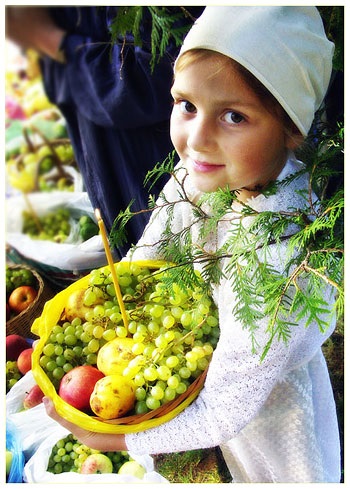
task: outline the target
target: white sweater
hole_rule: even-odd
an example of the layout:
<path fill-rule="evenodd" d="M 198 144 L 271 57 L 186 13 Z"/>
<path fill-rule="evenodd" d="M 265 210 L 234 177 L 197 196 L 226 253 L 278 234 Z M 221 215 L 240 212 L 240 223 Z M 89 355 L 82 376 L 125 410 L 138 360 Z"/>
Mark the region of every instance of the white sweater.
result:
<path fill-rule="evenodd" d="M 126 442 L 129 450 L 136 453 L 162 453 L 212 447 L 220 445 L 233 478 L 233 482 L 340 482 L 340 446 L 335 404 L 326 364 L 320 346 L 334 332 L 335 322 L 334 317 L 329 318 L 330 325 L 326 333 L 322 334 L 315 323 L 306 328 L 302 322 L 292 329 L 292 334 L 288 344 L 275 340 L 264 361 L 260 362 L 259 354 L 252 354 L 249 333 L 235 318 L 232 313 L 235 297 L 229 282 L 223 279 L 219 286 L 213 287 L 213 297 L 219 309 L 220 338 L 212 359 L 204 387 L 195 401 L 174 419 L 158 427 L 142 432 L 126 435 Z M 307 187 L 308 181 L 307 176 L 302 176 L 286 187 L 281 187 L 276 194 L 268 197 L 260 195 L 247 202 L 257 211 L 277 211 L 305 207 L 305 201 L 296 191 Z M 161 212 L 154 212 L 138 245 L 156 243 L 163 228 L 165 217 Z M 188 225 L 193 218 L 187 203 L 177 203 L 174 224 L 174 232 Z M 284 266 L 286 243 L 269 246 L 269 260 L 277 270 L 282 271 Z M 162 259 L 156 248 L 148 246 L 136 249 L 132 259 Z M 230 229 L 229 221 L 221 224 L 209 247 L 220 246 L 225 240 Z M 278 179 L 283 179 L 289 174 L 299 170 L 301 163 L 296 161 L 292 154 Z M 168 200 L 179 200 L 175 182 L 172 178 L 164 188 Z M 256 335 L 260 345 L 265 345 L 267 337 L 264 331 L 267 324 L 266 319 L 261 321 Z M 332 302 L 332 292 L 328 291 L 328 300 Z M 187 189 L 195 199 L 195 191 Z"/>

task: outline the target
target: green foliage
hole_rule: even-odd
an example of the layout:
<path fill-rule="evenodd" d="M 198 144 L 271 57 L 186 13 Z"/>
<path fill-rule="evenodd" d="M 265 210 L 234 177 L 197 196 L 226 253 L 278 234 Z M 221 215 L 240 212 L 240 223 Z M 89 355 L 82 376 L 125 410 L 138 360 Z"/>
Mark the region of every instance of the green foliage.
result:
<path fill-rule="evenodd" d="M 189 29 L 190 24 L 181 25 L 177 25 L 178 21 L 185 18 L 190 18 L 190 14 L 183 6 L 178 9 L 158 6 L 125 6 L 118 9 L 117 13 L 110 26 L 111 40 L 113 44 L 118 43 L 122 37 L 124 46 L 127 41 L 127 35 L 132 35 L 134 39 L 133 43 L 136 47 L 144 45 L 145 41 L 142 37 L 142 27 L 141 23 L 145 16 L 149 13 L 151 21 L 151 37 L 150 41 L 151 61 L 151 70 L 153 71 L 157 63 L 165 53 L 171 39 L 177 47 L 182 44 L 184 36 Z"/>
<path fill-rule="evenodd" d="M 323 20 L 325 26 L 325 30 L 328 38 L 334 42 L 335 46 L 335 51 L 333 61 L 333 65 L 335 70 L 343 71 L 344 65 L 344 6 L 317 6 L 318 9 Z"/>

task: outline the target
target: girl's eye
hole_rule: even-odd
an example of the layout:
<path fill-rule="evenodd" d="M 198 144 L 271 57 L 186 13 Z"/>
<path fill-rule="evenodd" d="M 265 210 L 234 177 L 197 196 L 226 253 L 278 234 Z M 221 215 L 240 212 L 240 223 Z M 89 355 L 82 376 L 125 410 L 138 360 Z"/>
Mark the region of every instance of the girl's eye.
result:
<path fill-rule="evenodd" d="M 233 111 L 232 111 L 225 113 L 224 118 L 225 122 L 227 122 L 231 124 L 238 124 L 244 121 L 244 117 L 238 113 Z"/>
<path fill-rule="evenodd" d="M 196 110 L 195 106 L 191 103 L 189 101 L 183 100 L 179 102 L 179 104 L 181 112 L 185 114 L 190 113 L 194 113 Z"/>

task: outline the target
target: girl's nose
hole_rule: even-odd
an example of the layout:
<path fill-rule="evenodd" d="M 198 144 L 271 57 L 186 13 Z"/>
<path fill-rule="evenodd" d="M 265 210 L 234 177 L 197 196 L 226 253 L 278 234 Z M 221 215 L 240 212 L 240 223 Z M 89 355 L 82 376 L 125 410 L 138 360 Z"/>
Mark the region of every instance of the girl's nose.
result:
<path fill-rule="evenodd" d="M 192 123 L 190 127 L 187 143 L 188 147 L 197 152 L 204 151 L 209 151 L 214 146 L 215 142 L 214 134 L 214 130 L 210 121 L 204 118 L 197 117 Z"/>

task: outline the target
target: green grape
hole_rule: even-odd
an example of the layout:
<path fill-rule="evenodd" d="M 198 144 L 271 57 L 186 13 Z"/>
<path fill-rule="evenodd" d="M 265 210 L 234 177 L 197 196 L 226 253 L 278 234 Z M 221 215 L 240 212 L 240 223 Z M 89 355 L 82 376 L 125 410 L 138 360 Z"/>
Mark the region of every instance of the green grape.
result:
<path fill-rule="evenodd" d="M 184 382 L 180 382 L 177 388 L 176 389 L 177 394 L 182 394 L 187 391 L 187 386 Z"/>
<path fill-rule="evenodd" d="M 192 322 L 192 314 L 189 312 L 188 311 L 184 311 L 180 318 L 181 324 L 185 327 L 190 326 Z"/>
<path fill-rule="evenodd" d="M 152 397 L 153 398 L 157 400 L 161 400 L 164 396 L 164 391 L 159 385 L 155 385 L 151 387 L 150 393 Z"/>
<path fill-rule="evenodd" d="M 55 353 L 55 345 L 52 343 L 47 343 L 43 348 L 43 354 L 49 357 L 54 355 Z"/>
<path fill-rule="evenodd" d="M 142 400 L 144 401 L 137 401 L 135 404 L 135 413 L 138 414 L 144 414 L 148 412 L 149 412 L 150 409 L 148 407 L 146 403 L 146 401 Z"/>
<path fill-rule="evenodd" d="M 142 387 L 138 387 L 135 392 L 135 396 L 137 401 L 140 401 L 145 400 L 146 396 L 146 389 Z"/>
<path fill-rule="evenodd" d="M 132 348 L 131 350 L 134 355 L 139 355 L 143 353 L 146 346 L 145 343 L 139 342 L 141 343 L 135 343 Z"/>
<path fill-rule="evenodd" d="M 149 408 L 147 409 L 154 410 L 161 406 L 160 400 L 155 398 L 151 396 L 148 396 L 145 402 L 146 402 L 146 406 Z"/>
<path fill-rule="evenodd" d="M 196 362 L 198 358 L 198 354 L 193 350 L 189 351 L 185 354 L 185 356 L 186 360 L 190 362 Z"/>
<path fill-rule="evenodd" d="M 150 311 L 151 316 L 154 318 L 160 318 L 164 311 L 164 306 L 163 306 L 159 304 L 158 305 L 154 305 Z"/>
<path fill-rule="evenodd" d="M 142 372 L 138 372 L 133 379 L 136 386 L 141 386 L 145 385 L 146 381 Z"/>
<path fill-rule="evenodd" d="M 59 356 L 63 354 L 64 350 L 65 349 L 61 346 L 63 345 L 56 344 L 54 347 L 54 354 L 57 356 Z"/>
<path fill-rule="evenodd" d="M 156 380 L 158 376 L 156 368 L 152 366 L 145 368 L 143 373 L 145 380 L 150 381 Z"/>
<path fill-rule="evenodd" d="M 191 375 L 191 370 L 187 367 L 181 367 L 178 372 L 181 378 L 184 379 L 188 379 Z"/>
<path fill-rule="evenodd" d="M 63 369 L 65 373 L 69 373 L 68 372 L 73 369 L 73 365 L 69 363 L 65 363 L 63 366 Z"/>
<path fill-rule="evenodd" d="M 177 395 L 177 393 L 175 389 L 168 386 L 165 390 L 164 393 L 164 400 L 166 401 L 170 401 L 174 400 Z"/>
<path fill-rule="evenodd" d="M 53 372 L 53 371 L 57 366 L 56 362 L 52 360 L 51 360 L 46 364 L 46 368 L 48 372 Z"/>
<path fill-rule="evenodd" d="M 128 330 L 123 326 L 117 326 L 116 329 L 116 333 L 119 338 L 123 338 L 127 337 L 128 333 Z"/>
<path fill-rule="evenodd" d="M 104 331 L 102 336 L 104 340 L 109 341 L 110 341 L 116 337 L 116 331 L 113 329 L 108 329 Z"/>
<path fill-rule="evenodd" d="M 56 365 L 59 367 L 64 367 L 62 366 L 66 363 L 66 359 L 64 355 L 63 354 L 58 356 L 55 359 Z"/>
<path fill-rule="evenodd" d="M 168 340 L 166 339 L 164 335 L 163 336 L 162 334 L 157 337 L 156 338 L 154 344 L 155 342 L 156 347 L 162 349 L 166 348 L 168 344 Z"/>
<path fill-rule="evenodd" d="M 178 377 L 177 377 L 174 375 L 173 375 L 169 377 L 167 381 L 167 385 L 172 389 L 176 390 L 180 383 Z"/>
<path fill-rule="evenodd" d="M 171 370 L 166 366 L 164 365 L 157 367 L 157 371 L 159 379 L 166 381 L 170 378 L 171 374 Z"/>
<path fill-rule="evenodd" d="M 174 355 L 171 355 L 166 358 L 166 366 L 170 369 L 174 369 L 179 363 L 179 359 L 178 357 Z"/>
<path fill-rule="evenodd" d="M 168 313 L 163 317 L 162 322 L 163 326 L 168 329 L 169 328 L 173 327 L 175 323 L 175 319 L 172 315 Z"/>
<path fill-rule="evenodd" d="M 94 327 L 92 332 L 95 339 L 101 339 L 105 330 L 101 325 L 98 325 Z"/>

